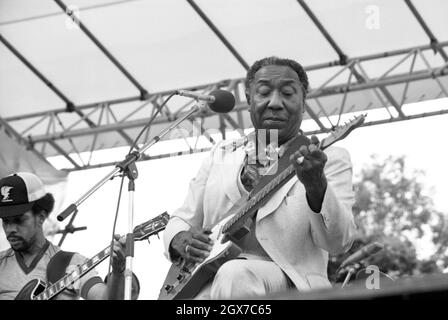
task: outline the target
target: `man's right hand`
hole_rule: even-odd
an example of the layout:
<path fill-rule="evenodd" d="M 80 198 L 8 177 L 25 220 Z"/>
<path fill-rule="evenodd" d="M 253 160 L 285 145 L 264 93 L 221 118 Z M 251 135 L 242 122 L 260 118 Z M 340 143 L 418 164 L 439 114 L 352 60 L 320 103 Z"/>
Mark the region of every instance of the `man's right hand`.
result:
<path fill-rule="evenodd" d="M 186 260 L 187 263 L 192 262 L 199 263 L 209 256 L 209 254 L 212 248 L 213 242 L 208 235 L 212 232 L 208 227 L 204 229 L 192 229 L 188 231 L 182 231 L 175 235 L 171 243 L 170 247 L 179 255 Z"/>

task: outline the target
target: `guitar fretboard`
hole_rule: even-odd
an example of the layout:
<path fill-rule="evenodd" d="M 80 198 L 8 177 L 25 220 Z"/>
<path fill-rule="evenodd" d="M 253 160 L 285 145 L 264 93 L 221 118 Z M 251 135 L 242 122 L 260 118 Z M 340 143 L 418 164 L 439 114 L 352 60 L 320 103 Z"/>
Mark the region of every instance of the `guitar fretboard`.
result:
<path fill-rule="evenodd" d="M 47 287 L 43 292 L 38 295 L 34 297 L 34 300 L 48 300 L 56 295 L 78 280 L 84 275 L 109 256 L 110 248 L 111 247 L 107 247 L 92 258 L 88 260 L 84 263 L 75 267 L 75 270 L 65 276 L 53 284 Z"/>

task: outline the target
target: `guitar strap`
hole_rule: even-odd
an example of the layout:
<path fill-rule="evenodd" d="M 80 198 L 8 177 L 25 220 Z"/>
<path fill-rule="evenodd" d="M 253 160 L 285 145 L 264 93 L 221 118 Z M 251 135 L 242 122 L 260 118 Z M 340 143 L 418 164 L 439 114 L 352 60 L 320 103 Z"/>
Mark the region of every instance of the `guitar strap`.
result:
<path fill-rule="evenodd" d="M 48 282 L 52 283 L 56 282 L 65 276 L 67 267 L 69 264 L 74 253 L 75 252 L 69 252 L 60 250 L 53 256 L 47 266 L 47 278 Z"/>

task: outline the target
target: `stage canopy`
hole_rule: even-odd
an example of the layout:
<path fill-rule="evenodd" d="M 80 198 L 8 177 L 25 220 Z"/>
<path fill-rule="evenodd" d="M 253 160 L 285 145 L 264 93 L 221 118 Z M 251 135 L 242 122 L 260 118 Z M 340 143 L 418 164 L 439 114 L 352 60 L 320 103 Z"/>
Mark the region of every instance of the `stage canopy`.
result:
<path fill-rule="evenodd" d="M 448 19 L 448 1 L 442 0 L 208 0 L 0 0 L 0 125 L 8 137 L 27 150 L 30 157 L 47 167 L 49 158 L 59 156 L 64 159 L 59 169 L 76 170 L 107 165 L 122 158 L 96 159 L 93 152 L 131 144 L 146 123 L 152 122 L 139 141 L 148 141 L 184 114 L 195 102 L 175 95 L 163 108 L 162 103 L 178 88 L 207 93 L 218 88 L 232 91 L 237 102 L 233 112 L 226 114 L 204 113 L 181 124 L 182 130 L 168 137 L 184 143 L 174 145 L 174 151 L 198 152 L 208 149 L 217 140 L 213 130 L 224 136 L 230 130 L 251 128 L 243 80 L 250 65 L 262 57 L 274 55 L 298 60 L 307 69 L 311 87 L 306 103 L 306 118 L 313 120 L 305 128 L 308 133 L 327 132 L 353 114 L 377 110 L 380 115 L 367 119 L 365 126 L 446 113 L 448 110 L 426 110 L 402 106 L 415 102 L 448 97 Z M 142 160 L 172 155 L 173 150 L 150 149 Z M 18 161 L 27 161 L 22 153 L 5 154 L 2 150 L 2 157 L 13 157 Z M 2 138 L 1 146 L 12 143 Z"/>

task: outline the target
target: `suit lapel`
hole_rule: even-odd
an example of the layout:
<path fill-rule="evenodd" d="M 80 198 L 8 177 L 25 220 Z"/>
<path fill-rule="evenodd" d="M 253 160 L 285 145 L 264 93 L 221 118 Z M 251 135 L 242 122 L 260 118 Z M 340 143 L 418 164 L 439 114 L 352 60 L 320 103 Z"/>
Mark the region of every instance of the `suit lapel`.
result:
<path fill-rule="evenodd" d="M 242 167 L 244 161 L 245 153 L 242 148 L 239 148 L 234 151 L 230 152 L 225 155 L 222 163 L 221 174 L 220 174 L 224 192 L 233 203 L 235 203 L 242 197 L 238 188 L 237 179 L 239 179 L 239 174 Z"/>
<path fill-rule="evenodd" d="M 296 175 L 294 176 L 284 185 L 276 192 L 275 192 L 266 204 L 259 208 L 257 215 L 257 221 L 261 220 L 262 219 L 276 210 L 280 205 L 290 190 L 298 180 Z"/>

